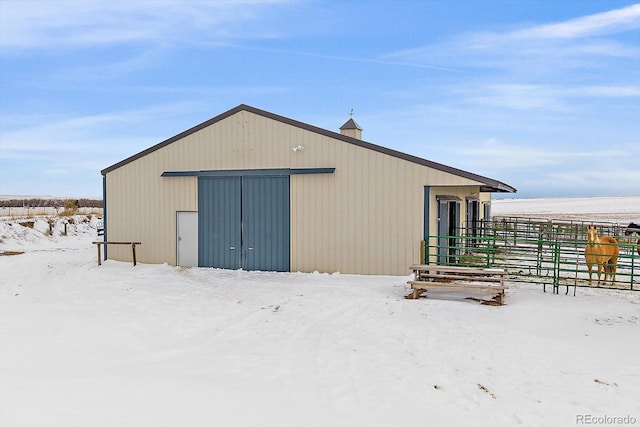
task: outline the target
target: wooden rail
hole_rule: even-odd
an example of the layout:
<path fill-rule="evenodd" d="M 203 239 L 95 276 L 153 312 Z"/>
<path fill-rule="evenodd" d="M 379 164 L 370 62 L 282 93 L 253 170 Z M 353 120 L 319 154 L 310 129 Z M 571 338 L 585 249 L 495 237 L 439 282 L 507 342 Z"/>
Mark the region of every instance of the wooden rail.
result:
<path fill-rule="evenodd" d="M 499 305 L 503 305 L 504 301 L 504 292 L 507 287 L 504 282 L 504 278 L 507 273 L 504 269 L 455 266 L 429 265 L 420 264 L 411 266 L 414 275 L 414 279 L 407 282 L 412 287 L 412 293 L 406 296 L 407 299 L 415 299 L 419 298 L 421 294 L 426 292 L 431 289 L 452 290 L 473 290 L 489 292 L 495 294 L 493 301 Z"/>
<path fill-rule="evenodd" d="M 137 263 L 136 258 L 135 246 L 141 244 L 141 242 L 125 242 L 103 241 L 95 241 L 92 243 L 97 245 L 98 257 L 98 265 L 101 266 L 101 245 L 131 245 L 132 249 L 132 256 L 133 264 L 135 267 Z"/>

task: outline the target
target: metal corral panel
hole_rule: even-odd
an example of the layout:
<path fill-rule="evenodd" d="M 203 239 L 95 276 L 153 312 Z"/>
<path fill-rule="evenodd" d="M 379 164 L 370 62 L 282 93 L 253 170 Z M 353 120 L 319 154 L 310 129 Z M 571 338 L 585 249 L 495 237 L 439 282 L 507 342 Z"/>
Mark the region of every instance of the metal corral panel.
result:
<path fill-rule="evenodd" d="M 209 178 L 200 177 L 198 181 L 198 236 L 199 266 L 232 269 L 237 269 L 241 267 L 241 177 Z"/>

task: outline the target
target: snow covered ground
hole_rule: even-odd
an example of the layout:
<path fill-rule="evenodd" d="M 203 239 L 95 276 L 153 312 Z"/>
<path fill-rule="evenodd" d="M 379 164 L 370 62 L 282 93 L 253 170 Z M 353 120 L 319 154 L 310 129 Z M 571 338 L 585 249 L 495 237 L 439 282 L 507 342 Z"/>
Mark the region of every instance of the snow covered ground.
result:
<path fill-rule="evenodd" d="M 465 298 L 468 294 L 440 293 L 427 299 L 406 300 L 402 297 L 409 292 L 405 277 L 255 272 L 176 268 L 166 265 L 137 265 L 112 261 L 96 266 L 95 218 L 69 226 L 65 237 L 59 223 L 51 229 L 46 221 L 35 221 L 32 229 L 0 221 L 0 250 L 25 253 L 13 256 L 0 256 L 0 423 L 1 427 L 72 426 L 187 426 L 566 426 L 628 420 L 640 426 L 640 292 L 578 289 L 577 296 L 545 293 L 538 286 L 512 283 L 503 307 L 486 306 Z M 640 220 L 640 199 L 594 199 L 580 207 L 546 199 L 521 201 L 496 201 L 493 214 L 565 215 L 576 213 L 621 222 Z"/>
<path fill-rule="evenodd" d="M 492 200 L 492 215 L 511 216 L 542 217 L 563 220 L 615 222 L 625 226 L 632 222 L 640 223 L 640 196 L 628 196 L 624 197 L 593 197 L 569 198 L 512 199 Z"/>

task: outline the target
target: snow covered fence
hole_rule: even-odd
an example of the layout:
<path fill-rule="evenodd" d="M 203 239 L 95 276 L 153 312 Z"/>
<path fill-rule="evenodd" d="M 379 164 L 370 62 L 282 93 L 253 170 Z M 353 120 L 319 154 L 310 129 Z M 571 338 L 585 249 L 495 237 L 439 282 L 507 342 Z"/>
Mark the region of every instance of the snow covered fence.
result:
<path fill-rule="evenodd" d="M 58 215 L 65 211 L 65 207 L 0 207 L 0 217 L 18 218 L 39 216 Z M 75 214 L 84 215 L 96 215 L 103 216 L 103 208 L 87 207 L 80 207 Z"/>

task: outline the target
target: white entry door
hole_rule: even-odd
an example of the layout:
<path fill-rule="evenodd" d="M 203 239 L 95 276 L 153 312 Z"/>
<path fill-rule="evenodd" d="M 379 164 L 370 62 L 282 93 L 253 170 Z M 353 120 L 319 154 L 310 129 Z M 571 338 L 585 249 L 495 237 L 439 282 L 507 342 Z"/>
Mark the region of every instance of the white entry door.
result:
<path fill-rule="evenodd" d="M 177 265 L 185 267 L 194 267 L 198 266 L 198 212 L 183 211 L 177 213 Z"/>

